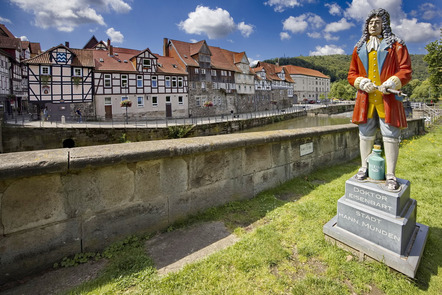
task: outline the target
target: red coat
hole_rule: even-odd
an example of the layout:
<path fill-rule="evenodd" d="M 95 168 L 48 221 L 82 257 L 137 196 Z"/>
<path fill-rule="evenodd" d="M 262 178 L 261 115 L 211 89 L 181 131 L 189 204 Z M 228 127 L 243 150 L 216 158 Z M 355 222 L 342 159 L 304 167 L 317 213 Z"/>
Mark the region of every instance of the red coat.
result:
<path fill-rule="evenodd" d="M 399 78 L 403 86 L 407 84 L 411 79 L 411 61 L 406 46 L 397 42 L 389 47 L 383 39 L 378 50 L 378 60 L 381 84 L 393 75 Z M 384 94 L 383 96 L 385 115 L 385 122 L 391 125 L 402 129 L 407 127 L 406 115 L 401 101 L 397 100 L 394 94 Z M 368 63 L 368 55 L 365 43 L 359 50 L 355 47 L 352 56 L 348 77 L 349 83 L 354 87 L 355 80 L 359 77 L 367 77 Z M 352 122 L 358 124 L 367 122 L 368 100 L 368 94 L 362 90 L 358 90 Z"/>

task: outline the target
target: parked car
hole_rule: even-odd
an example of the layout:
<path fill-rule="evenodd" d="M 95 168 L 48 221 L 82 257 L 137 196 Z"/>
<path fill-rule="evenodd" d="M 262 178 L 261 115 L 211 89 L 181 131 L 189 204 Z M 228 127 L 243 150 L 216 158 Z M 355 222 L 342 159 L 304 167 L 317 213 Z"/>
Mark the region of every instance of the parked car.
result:
<path fill-rule="evenodd" d="M 310 104 L 314 104 L 317 102 L 314 100 L 309 100 L 308 103 Z"/>

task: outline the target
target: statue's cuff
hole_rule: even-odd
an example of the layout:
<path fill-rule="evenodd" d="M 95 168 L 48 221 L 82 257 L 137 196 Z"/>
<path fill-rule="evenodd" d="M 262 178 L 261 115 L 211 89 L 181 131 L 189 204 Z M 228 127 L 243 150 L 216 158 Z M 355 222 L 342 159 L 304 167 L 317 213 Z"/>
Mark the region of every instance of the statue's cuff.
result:
<path fill-rule="evenodd" d="M 392 81 L 395 85 L 395 90 L 398 90 L 402 88 L 402 84 L 400 80 L 397 76 L 392 76 L 386 80 L 388 81 L 388 80 Z"/>
<path fill-rule="evenodd" d="M 356 89 L 360 90 L 360 82 L 365 78 L 363 77 L 359 77 L 355 79 L 354 86 Z"/>

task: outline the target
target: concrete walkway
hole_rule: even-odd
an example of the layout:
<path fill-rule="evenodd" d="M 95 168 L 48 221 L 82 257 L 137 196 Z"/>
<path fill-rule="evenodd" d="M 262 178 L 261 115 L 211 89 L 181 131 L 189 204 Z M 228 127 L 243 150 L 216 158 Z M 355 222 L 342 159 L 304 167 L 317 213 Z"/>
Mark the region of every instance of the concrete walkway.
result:
<path fill-rule="evenodd" d="M 190 227 L 159 234 L 148 240 L 145 245 L 147 254 L 152 258 L 158 271 L 159 275 L 166 275 L 170 272 L 180 270 L 187 264 L 203 259 L 216 252 L 226 248 L 237 242 L 239 238 L 229 232 L 222 222 L 208 222 L 194 225 Z M 0 287 L 0 294 L 4 295 L 27 294 L 40 295 L 59 294 L 67 291 L 83 283 L 97 278 L 107 264 L 107 260 L 103 259 L 102 260 L 89 262 L 75 267 L 63 268 L 48 271 L 23 280 L 14 285 L 4 286 Z"/>

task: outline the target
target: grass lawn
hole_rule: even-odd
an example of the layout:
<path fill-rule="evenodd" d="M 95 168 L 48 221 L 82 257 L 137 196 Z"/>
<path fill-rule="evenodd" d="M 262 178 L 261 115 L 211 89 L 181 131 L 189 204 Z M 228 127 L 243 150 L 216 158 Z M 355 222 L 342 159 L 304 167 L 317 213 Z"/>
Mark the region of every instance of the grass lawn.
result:
<path fill-rule="evenodd" d="M 249 201 L 231 203 L 219 208 L 211 209 L 174 227 L 186 226 L 196 222 L 216 220 L 222 221 L 241 238 L 236 244 L 199 262 L 188 265 L 181 271 L 160 278 L 145 252 L 143 239 L 135 239 L 116 250 L 106 270 L 97 280 L 87 283 L 72 291 L 73 294 L 402 294 L 442 294 L 442 179 L 441 175 L 442 129 L 438 124 L 426 135 L 402 142 L 396 176 L 411 181 L 411 197 L 418 202 L 417 221 L 430 227 L 425 249 L 415 281 L 378 262 L 360 262 L 349 253 L 326 242 L 322 230 L 323 226 L 336 214 L 338 199 L 344 195 L 344 183 L 359 169 L 359 161 L 353 161 L 343 165 L 328 167 L 305 176 L 294 179 L 271 190 L 266 191 Z"/>

